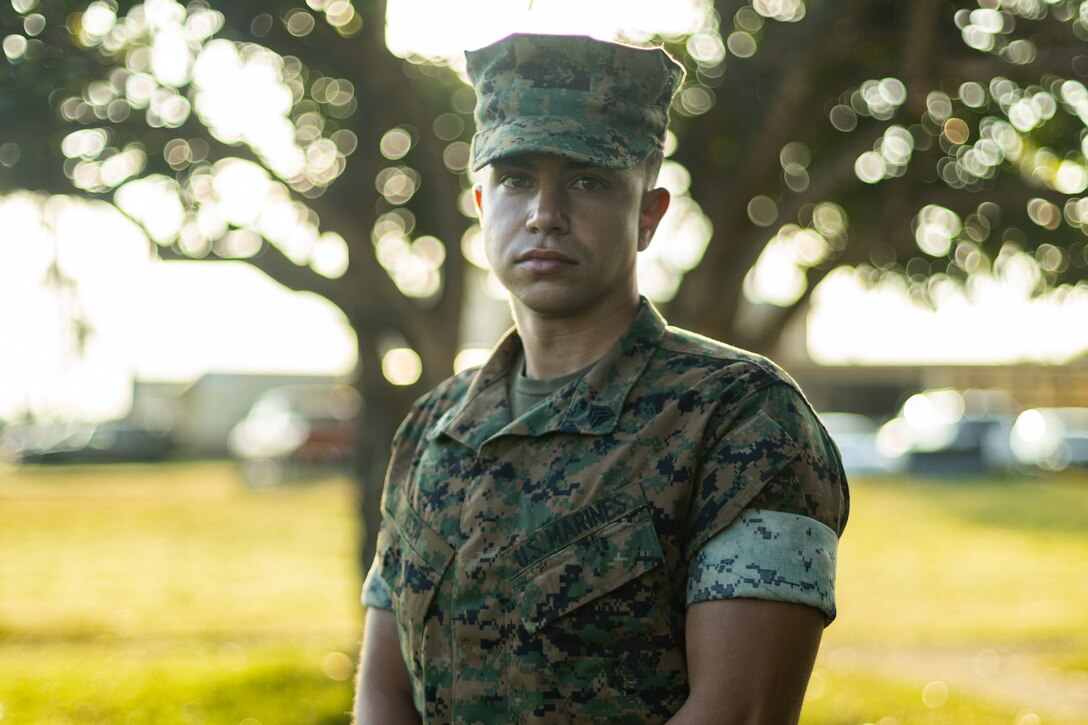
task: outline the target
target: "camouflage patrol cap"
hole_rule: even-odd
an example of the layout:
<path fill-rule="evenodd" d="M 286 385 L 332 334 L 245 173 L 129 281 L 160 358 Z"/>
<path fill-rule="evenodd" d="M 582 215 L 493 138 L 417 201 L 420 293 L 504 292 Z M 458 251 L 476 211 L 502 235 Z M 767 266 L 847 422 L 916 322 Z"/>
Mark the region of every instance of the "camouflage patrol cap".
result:
<path fill-rule="evenodd" d="M 661 48 L 640 48 L 601 41 L 584 36 L 514 34 L 479 50 L 466 52 L 468 73 L 477 93 L 471 165 L 473 172 L 501 158 L 528 152 L 550 153 L 608 168 L 622 169 L 637 165 L 664 144 L 669 104 L 683 77 L 684 69 Z"/>

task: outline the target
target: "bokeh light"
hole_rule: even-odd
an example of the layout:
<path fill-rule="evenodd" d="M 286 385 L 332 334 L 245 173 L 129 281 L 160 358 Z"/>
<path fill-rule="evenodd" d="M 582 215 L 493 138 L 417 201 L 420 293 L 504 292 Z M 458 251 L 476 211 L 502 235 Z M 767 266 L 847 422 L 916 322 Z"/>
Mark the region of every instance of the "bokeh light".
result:
<path fill-rule="evenodd" d="M 70 19 L 81 44 L 120 60 L 117 68 L 57 106 L 64 118 L 85 125 L 64 140 L 65 170 L 78 188 L 98 193 L 116 190 L 125 210 L 149 225 L 154 240 L 198 259 L 212 254 L 237 258 L 257 254 L 265 243 L 326 277 L 343 276 L 351 259 L 345 239 L 322 230 L 315 214 L 290 196 L 314 197 L 340 176 L 360 139 L 337 123 L 358 111 L 356 89 L 350 81 L 304 68 L 299 59 L 217 37 L 225 23 L 222 14 L 203 6 L 156 0 L 120 16 L 112 2 L 100 0 Z M 1088 171 L 1082 154 L 1059 154 L 1030 137 L 1062 111 L 1088 119 L 1088 92 L 1081 81 L 1050 77 L 1034 85 L 1014 80 L 1011 72 L 985 83 L 974 81 L 927 93 L 921 123 L 899 122 L 908 93 L 901 78 L 874 76 L 848 89 L 826 108 L 832 127 L 849 133 L 861 122 L 886 121 L 872 148 L 856 159 L 855 176 L 874 185 L 903 176 L 921 153 L 939 144 L 938 178 L 953 188 L 977 189 L 1001 170 L 1016 167 L 1034 181 L 1067 196 L 1088 190 Z M 464 171 L 468 154 L 466 119 L 475 99 L 469 88 L 453 92 L 450 111 L 436 115 L 428 130 L 404 124 L 388 129 L 379 146 L 388 162 L 373 181 L 389 208 L 371 233 L 377 258 L 404 294 L 429 300 L 441 289 L 447 241 L 416 233 L 414 216 L 406 209 L 425 181 L 411 153 L 425 132 L 445 142 L 442 161 L 452 173 Z M 842 207 L 825 201 L 806 204 L 792 220 L 778 216 L 797 211 L 789 195 L 807 193 L 813 184 L 813 151 L 797 140 L 780 149 L 781 188 L 748 199 L 748 221 L 773 233 L 766 260 L 780 257 L 779 293 L 758 292 L 776 275 L 753 271 L 745 292 L 763 300 L 795 298 L 810 264 L 822 264 L 844 245 L 850 226 Z M 705 1 L 678 5 L 662 27 L 660 16 L 651 21 L 667 39 L 681 40 L 697 68 L 677 101 L 679 113 L 700 116 L 715 105 L 725 63 L 754 56 L 772 24 L 802 21 L 807 9 L 801 0 L 759 0 L 739 6 L 731 17 L 708 15 Z M 661 176 L 674 195 L 673 207 L 654 244 L 639 260 L 639 277 L 650 298 L 663 302 L 674 296 L 684 273 L 700 261 L 712 230 L 689 194 L 690 176 L 680 165 L 667 163 Z M 919 210 L 913 229 L 920 251 L 970 275 L 986 271 L 992 260 L 983 248 L 997 219 L 984 214 L 955 215 L 932 205 Z M 107 123 L 123 120 L 133 113 L 143 113 L 151 125 L 171 129 L 196 114 L 211 127 L 214 141 L 248 144 L 265 167 L 209 162 L 209 142 L 180 134 L 152 151 L 180 176 L 139 178 L 150 164 L 144 147 L 115 139 Z M 1010 37 L 1016 17 L 1042 17 L 1049 11 L 1043 4 L 1022 2 L 956 13 L 958 29 L 1013 65 L 1032 62 L 1036 42 Z M 267 35 L 274 25 L 304 38 L 324 22 L 349 36 L 362 27 L 353 3 L 343 0 L 310 0 L 278 16 L 258 14 L 252 27 Z M 1038 279 L 1088 264 L 1088 249 L 1043 244 L 1030 254 L 1034 277 L 1023 259 L 1001 257 L 1002 273 L 1037 289 Z M 407 1 L 390 5 L 389 44 L 398 49 L 398 28 L 413 28 L 411 58 L 439 58 L 448 34 L 419 32 L 419 7 Z M 1088 200 L 1053 201 L 1040 194 L 1023 209 L 1037 229 L 1088 228 Z M 559 18 L 569 24 L 571 3 L 559 0 L 526 9 L 494 4 L 502 34 L 518 24 L 509 19 L 518 14 L 537 31 Z M 5 54 L 22 56 L 31 41 L 46 31 L 46 17 L 32 0 L 14 0 L 22 25 L 5 39 Z M 660 11 L 641 1 L 623 6 L 629 39 L 646 38 L 644 20 Z M 477 225 L 471 225 L 456 243 L 473 267 L 488 270 Z M 615 11 L 603 5 L 580 18 L 588 33 L 615 23 Z M 0 166 L 15 165 L 23 151 L 15 143 L 0 144 Z M 457 205 L 466 217 L 473 218 L 470 189 L 463 189 Z M 445 62 L 459 69 L 460 37 Z M 161 204 L 161 213 L 147 214 L 147 204 Z M 492 38 L 482 27 L 480 45 Z"/>
<path fill-rule="evenodd" d="M 660 186 L 669 190 L 672 197 L 669 210 L 658 229 L 652 242 L 637 258 L 637 272 L 640 291 L 653 301 L 663 303 L 675 297 L 684 274 L 697 266 L 701 260 L 712 235 L 712 229 L 709 221 L 698 205 L 690 196 L 690 174 L 678 163 L 666 159 L 662 166 L 658 181 Z"/>
<path fill-rule="evenodd" d="M 782 22 L 797 22 L 803 19 L 805 15 L 805 3 L 801 0 L 752 0 L 752 7 L 762 16 Z"/>
<path fill-rule="evenodd" d="M 402 128 L 395 128 L 385 133 L 381 140 L 380 147 L 381 152 L 384 157 L 391 160 L 398 160 L 404 157 L 412 147 L 412 136 L 408 131 Z"/>
<path fill-rule="evenodd" d="M 467 347 L 460 350 L 454 360 L 454 372 L 459 373 L 470 368 L 481 366 L 486 361 L 492 351 L 488 348 L 478 347 Z"/>
<path fill-rule="evenodd" d="M 422 362 L 418 354 L 410 348 L 392 348 L 385 353 L 382 358 L 382 373 L 392 385 L 403 386 L 411 385 L 418 381 L 422 374 Z"/>
<path fill-rule="evenodd" d="M 953 240 L 958 236 L 961 230 L 961 220 L 953 211 L 937 205 L 927 205 L 919 212 L 914 221 L 915 240 L 922 251 L 932 256 L 946 256 L 951 248 Z"/>
<path fill-rule="evenodd" d="M 808 288 L 806 271 L 824 260 L 832 248 L 827 239 L 816 229 L 789 224 L 781 227 L 768 243 L 757 262 L 745 277 L 744 286 L 745 297 L 752 302 L 786 306 L 795 303 Z M 837 226 L 831 218 L 835 215 L 827 209 L 821 215 L 824 228 L 832 229 Z"/>

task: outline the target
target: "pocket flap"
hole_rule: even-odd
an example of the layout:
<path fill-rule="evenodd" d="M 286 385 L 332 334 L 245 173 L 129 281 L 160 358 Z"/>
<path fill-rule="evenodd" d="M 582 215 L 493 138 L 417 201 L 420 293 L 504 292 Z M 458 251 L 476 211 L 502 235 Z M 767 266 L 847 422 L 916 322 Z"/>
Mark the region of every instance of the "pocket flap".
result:
<path fill-rule="evenodd" d="M 397 496 L 391 506 L 386 508 L 384 520 L 394 525 L 403 538 L 405 543 L 419 559 L 441 574 L 454 556 L 454 549 L 439 534 L 426 524 L 417 512 L 413 509 L 404 496 Z"/>
<path fill-rule="evenodd" d="M 377 549 L 381 558 L 380 575 L 389 587 L 394 603 L 394 608 L 401 610 L 406 617 L 405 625 L 421 626 L 435 591 L 454 554 L 454 549 L 432 529 L 425 524 L 419 516 L 401 497 L 394 504 L 386 509 L 379 535 Z"/>
<path fill-rule="evenodd" d="M 664 557 L 649 510 L 644 506 L 615 520 L 603 524 L 564 548 L 521 571 L 512 581 L 514 591 L 521 590 L 517 609 L 528 632 L 534 633 L 559 618 L 633 580 L 664 562 Z"/>

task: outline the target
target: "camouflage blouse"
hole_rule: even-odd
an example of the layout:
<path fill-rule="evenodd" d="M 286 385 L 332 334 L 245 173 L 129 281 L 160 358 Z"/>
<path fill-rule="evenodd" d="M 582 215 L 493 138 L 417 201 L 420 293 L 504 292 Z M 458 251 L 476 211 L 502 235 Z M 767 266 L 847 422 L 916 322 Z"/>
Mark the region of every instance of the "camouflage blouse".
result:
<path fill-rule="evenodd" d="M 616 345 L 584 375 L 513 421 L 509 414 L 506 380 L 521 344 L 513 332 L 500 343 L 484 367 L 452 377 L 418 402 L 397 432 L 385 490 L 376 561 L 364 589 L 364 603 L 393 609 L 418 711 L 427 723 L 664 722 L 682 705 L 688 695 L 684 643 L 686 605 L 707 599 L 750 597 L 807 603 L 834 618 L 834 552 L 848 514 L 848 489 L 837 450 L 793 380 L 766 359 L 667 325 L 645 300 L 637 318 Z"/>

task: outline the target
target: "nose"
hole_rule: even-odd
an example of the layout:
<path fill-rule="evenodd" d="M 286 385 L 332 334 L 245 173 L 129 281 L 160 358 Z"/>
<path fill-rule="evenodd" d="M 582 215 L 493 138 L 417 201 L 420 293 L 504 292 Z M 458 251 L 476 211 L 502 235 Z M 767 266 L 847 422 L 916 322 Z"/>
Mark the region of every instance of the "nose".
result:
<path fill-rule="evenodd" d="M 562 234 L 569 231 L 569 220 L 565 202 L 565 195 L 562 188 L 555 184 L 540 183 L 532 200 L 526 222 L 527 229 L 532 232 L 544 234 Z"/>

